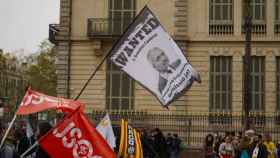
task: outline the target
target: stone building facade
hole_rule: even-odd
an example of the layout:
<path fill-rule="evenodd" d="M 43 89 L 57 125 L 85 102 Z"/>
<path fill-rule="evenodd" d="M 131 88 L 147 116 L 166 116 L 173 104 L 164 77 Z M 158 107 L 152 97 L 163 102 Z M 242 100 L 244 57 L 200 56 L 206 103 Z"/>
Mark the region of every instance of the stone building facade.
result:
<path fill-rule="evenodd" d="M 244 17 L 245 8 L 244 6 L 245 0 L 143 0 L 60 0 L 60 23 L 56 25 L 50 25 L 50 40 L 55 43 L 58 60 L 57 64 L 58 82 L 57 92 L 61 96 L 74 98 L 79 92 L 93 71 L 103 58 L 110 50 L 113 44 L 134 16 L 146 5 L 153 11 L 167 31 L 184 51 L 185 55 L 193 66 L 201 74 L 202 84 L 194 83 L 190 90 L 171 104 L 169 113 L 226 113 L 232 115 L 240 115 L 243 110 L 243 58 L 245 50 Z M 280 35 L 280 0 L 251 0 L 250 5 L 253 20 L 252 33 L 252 61 L 251 78 L 252 94 L 250 111 L 260 113 L 273 113 L 280 110 Z M 87 106 L 87 111 L 91 113 L 95 109 L 144 111 L 164 114 L 167 110 L 162 108 L 156 98 L 144 88 L 137 83 L 131 80 L 107 60 L 98 71 L 80 98 Z"/>

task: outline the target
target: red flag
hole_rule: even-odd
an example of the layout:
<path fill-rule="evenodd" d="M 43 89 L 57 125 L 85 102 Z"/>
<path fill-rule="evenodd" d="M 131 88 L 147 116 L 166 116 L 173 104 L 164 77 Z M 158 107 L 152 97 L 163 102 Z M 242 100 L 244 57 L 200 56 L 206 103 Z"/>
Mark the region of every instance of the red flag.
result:
<path fill-rule="evenodd" d="M 64 157 L 71 158 L 116 158 L 116 155 L 104 139 L 91 124 L 84 114 L 78 110 L 67 116 L 61 123 L 60 123 L 39 141 L 40 144 L 49 155 L 54 158 Z"/>
<path fill-rule="evenodd" d="M 54 97 L 43 94 L 35 91 L 30 88 L 29 88 L 26 93 L 18 109 L 17 114 L 20 115 L 25 115 L 38 112 L 49 109 L 59 109 L 65 112 L 69 111 L 73 111 L 83 104 L 78 101 L 76 101 L 68 99 Z"/>

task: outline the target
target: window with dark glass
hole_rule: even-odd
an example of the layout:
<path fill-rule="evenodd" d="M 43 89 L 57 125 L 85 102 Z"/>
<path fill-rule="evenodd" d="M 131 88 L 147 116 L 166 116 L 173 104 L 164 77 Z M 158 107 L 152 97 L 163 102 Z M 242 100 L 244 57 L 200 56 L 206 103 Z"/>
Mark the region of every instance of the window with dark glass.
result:
<path fill-rule="evenodd" d="M 245 32 L 244 23 L 245 25 L 245 17 L 247 12 L 249 11 L 249 14 L 252 18 L 252 33 L 262 33 L 260 34 L 266 33 L 266 0 L 250 0 L 249 6 L 249 10 L 248 11 L 247 2 L 244 0 L 243 7 L 243 32 Z"/>
<path fill-rule="evenodd" d="M 136 9 L 136 0 L 109 0 L 109 13 L 110 29 L 113 35 L 114 34 L 119 34 L 123 33 L 123 32 L 133 19 L 135 17 Z"/>
<path fill-rule="evenodd" d="M 210 111 L 209 116 L 209 121 L 210 123 L 227 124 L 232 123 L 231 111 L 232 103 L 232 57 L 228 56 L 229 57 L 223 56 L 214 56 L 210 57 L 210 83 L 209 106 L 210 104 L 209 111 Z"/>
<path fill-rule="evenodd" d="M 265 105 L 264 99 L 265 93 L 265 57 L 259 56 L 253 56 L 250 58 L 252 58 L 251 62 L 252 62 L 250 71 L 251 95 L 251 105 L 248 109 L 252 112 L 263 112 L 265 109 Z"/>
<path fill-rule="evenodd" d="M 279 34 L 280 32 L 280 0 L 275 0 L 275 33 Z"/>
<path fill-rule="evenodd" d="M 232 61 L 232 57 L 220 56 L 212 56 L 210 59 L 210 111 L 217 112 L 229 112 L 231 111 L 232 89 L 232 82 L 231 84 L 232 78 L 232 67 L 231 65 Z"/>
<path fill-rule="evenodd" d="M 209 34 L 233 34 L 233 0 L 210 0 L 209 7 Z"/>
<path fill-rule="evenodd" d="M 280 57 L 277 57 L 276 60 L 276 72 L 277 86 L 277 94 L 276 92 L 277 96 L 277 104 L 276 106 L 277 112 L 280 112 Z"/>
<path fill-rule="evenodd" d="M 109 60 L 107 60 L 107 65 L 106 86 L 106 105 L 107 109 L 116 109 L 120 110 L 127 109 L 133 109 L 134 107 L 134 82 L 126 73 L 122 71 L 115 65 Z"/>

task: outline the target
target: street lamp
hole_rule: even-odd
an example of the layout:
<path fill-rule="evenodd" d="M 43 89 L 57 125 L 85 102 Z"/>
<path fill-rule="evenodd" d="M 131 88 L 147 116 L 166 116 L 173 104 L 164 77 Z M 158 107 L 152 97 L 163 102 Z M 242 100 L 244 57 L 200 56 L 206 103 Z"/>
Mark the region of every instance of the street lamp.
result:
<path fill-rule="evenodd" d="M 244 97 L 243 105 L 244 113 L 244 130 L 248 130 L 250 127 L 249 112 L 251 105 L 251 84 L 250 80 L 251 80 L 250 76 L 251 64 L 251 42 L 252 24 L 252 18 L 250 14 L 250 0 L 246 0 L 245 5 L 246 9 L 245 14 L 245 23 L 244 27 L 245 35 L 245 48 L 244 67 Z"/>

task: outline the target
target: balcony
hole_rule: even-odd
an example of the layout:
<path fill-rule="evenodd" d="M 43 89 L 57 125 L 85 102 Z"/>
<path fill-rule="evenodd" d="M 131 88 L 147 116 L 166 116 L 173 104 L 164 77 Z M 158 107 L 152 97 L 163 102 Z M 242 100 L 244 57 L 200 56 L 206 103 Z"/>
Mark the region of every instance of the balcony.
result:
<path fill-rule="evenodd" d="M 220 22 L 214 21 L 210 21 L 209 28 L 209 34 L 212 35 L 232 35 L 234 31 L 233 23 L 230 21 Z"/>
<path fill-rule="evenodd" d="M 57 24 L 49 24 L 49 40 L 50 42 L 55 44 L 57 42 L 55 38 L 57 35 L 59 31 L 58 27 L 60 26 Z"/>
<path fill-rule="evenodd" d="M 275 27 L 274 25 L 275 30 L 275 34 L 278 34 L 279 36 L 280 32 L 280 20 L 276 21 L 275 22 Z"/>
<path fill-rule="evenodd" d="M 264 21 L 254 21 L 253 19 L 252 24 L 252 30 L 251 28 L 252 34 L 261 35 L 266 34 L 267 31 L 266 24 Z M 242 33 L 245 33 L 245 26 L 243 21 L 242 29 Z"/>
<path fill-rule="evenodd" d="M 87 34 L 89 38 L 116 38 L 120 36 L 125 30 L 126 28 L 130 23 L 133 19 L 132 18 L 126 19 L 117 19 L 99 18 L 91 18 L 89 19 L 88 20 L 88 25 Z"/>

